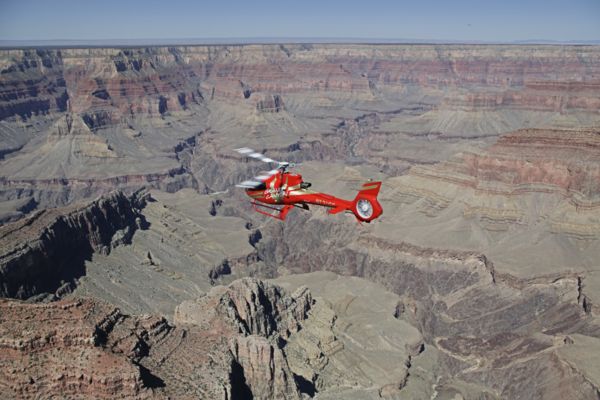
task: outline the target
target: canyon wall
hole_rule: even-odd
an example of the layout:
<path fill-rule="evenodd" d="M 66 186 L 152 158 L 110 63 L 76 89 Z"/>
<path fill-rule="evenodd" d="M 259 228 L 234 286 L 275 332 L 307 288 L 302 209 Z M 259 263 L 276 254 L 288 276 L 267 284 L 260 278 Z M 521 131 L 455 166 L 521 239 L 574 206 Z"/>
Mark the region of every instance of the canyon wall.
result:
<path fill-rule="evenodd" d="M 178 397 L 190 394 L 214 398 L 319 396 L 369 398 L 597 398 L 600 381 L 593 356 L 600 348 L 598 321 L 600 238 L 600 46 L 402 45 L 269 45 L 23 50 L 0 50 L 0 190 L 1 296 L 37 301 L 66 300 L 42 305 L 3 300 L 2 340 L 10 356 L 2 357 L 5 385 L 18 397 L 32 397 L 35 390 L 79 390 L 89 396 Z M 350 199 L 367 179 L 381 180 L 383 215 L 370 225 L 358 225 L 351 215 L 328 216 L 321 208 L 294 209 L 284 223 L 255 214 L 243 193 L 232 186 L 268 167 L 240 158 L 232 149 L 244 146 L 255 148 L 273 158 L 303 163 L 298 169 L 313 188 Z M 68 325 L 85 333 L 42 332 L 41 338 L 24 336 L 33 317 L 70 321 Z M 53 377 L 42 372 L 49 366 L 64 364 L 59 352 L 101 358 L 99 365 L 70 365 Z M 276 279 L 293 293 L 260 281 L 236 279 L 251 276 Z M 41 363 L 17 364 L 37 357 L 37 348 L 52 349 Z M 31 368 L 31 375 L 15 378 L 10 371 Z M 115 374 L 105 368 L 104 356 L 123 373 Z M 136 191 L 142 187 L 153 189 L 150 198 Z M 78 377 L 69 375 L 69 367 L 83 371 Z"/>
<path fill-rule="evenodd" d="M 415 164 L 441 161 L 469 143 L 486 144 L 485 137 L 522 128 L 545 126 L 575 127 L 596 125 L 600 119 L 600 50 L 593 46 L 355 45 L 301 45 L 192 46 L 120 49 L 102 48 L 84 49 L 0 50 L 0 131 L 1 135 L 0 198 L 5 201 L 32 200 L 41 207 L 63 205 L 84 197 L 94 197 L 117 187 L 131 190 L 143 185 L 173 192 L 183 187 L 220 190 L 235 182 L 240 171 L 229 171 L 220 179 L 206 163 L 219 165 L 232 147 L 246 144 L 272 151 L 304 150 L 287 156 L 300 159 L 344 160 L 351 156 L 395 174 Z M 373 124 L 381 125 L 373 135 L 364 136 L 365 123 L 370 132 Z M 15 214 L 17 206 L 11 203 L 9 210 Z M 198 165 L 188 156 L 194 152 Z M 430 143 L 418 139 L 425 135 Z"/>

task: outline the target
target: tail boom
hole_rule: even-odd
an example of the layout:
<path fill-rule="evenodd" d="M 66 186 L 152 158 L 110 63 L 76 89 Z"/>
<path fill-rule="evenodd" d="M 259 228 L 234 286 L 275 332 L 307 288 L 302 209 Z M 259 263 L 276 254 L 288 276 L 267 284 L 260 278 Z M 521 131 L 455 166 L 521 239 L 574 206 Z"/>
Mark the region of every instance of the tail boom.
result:
<path fill-rule="evenodd" d="M 310 203 L 329 207 L 328 214 L 335 214 L 346 211 L 350 211 L 354 214 L 358 221 L 368 223 L 377 218 L 383 213 L 383 209 L 377 199 L 381 186 L 381 182 L 366 182 L 353 200 L 345 200 L 321 193 L 315 194 L 315 198 L 311 199 Z"/>

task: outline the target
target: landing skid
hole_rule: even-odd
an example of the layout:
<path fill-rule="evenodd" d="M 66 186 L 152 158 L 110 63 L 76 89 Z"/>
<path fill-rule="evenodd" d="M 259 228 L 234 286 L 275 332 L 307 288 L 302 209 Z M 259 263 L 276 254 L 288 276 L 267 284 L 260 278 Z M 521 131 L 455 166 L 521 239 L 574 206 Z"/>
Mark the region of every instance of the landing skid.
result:
<path fill-rule="evenodd" d="M 285 205 L 281 208 L 279 208 L 261 203 L 253 201 L 251 203 L 255 211 L 262 214 L 273 218 L 278 219 L 283 221 L 286 217 L 290 210 L 294 207 L 300 208 L 305 210 L 309 210 L 308 205 L 304 204 L 300 205 L 295 204 L 293 205 Z M 274 211 L 273 213 L 263 210 L 265 208 Z"/>
<path fill-rule="evenodd" d="M 285 205 L 281 208 L 279 208 L 264 204 L 260 204 L 254 201 L 250 203 L 253 205 L 254 210 L 262 214 L 273 218 L 278 219 L 283 221 L 292 207 L 291 205 Z M 269 212 L 262 209 L 261 208 L 269 209 L 274 211 L 274 213 Z"/>

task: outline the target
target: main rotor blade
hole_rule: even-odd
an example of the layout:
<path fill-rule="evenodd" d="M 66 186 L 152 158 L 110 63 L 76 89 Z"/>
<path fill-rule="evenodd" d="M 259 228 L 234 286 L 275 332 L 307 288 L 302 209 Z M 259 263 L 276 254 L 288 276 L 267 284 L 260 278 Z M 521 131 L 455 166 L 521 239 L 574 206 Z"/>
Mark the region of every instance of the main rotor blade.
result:
<path fill-rule="evenodd" d="M 241 183 L 236 185 L 237 187 L 250 188 L 255 188 L 257 187 L 272 176 L 279 173 L 281 171 L 278 169 L 274 169 L 267 172 L 264 172 L 260 175 L 256 176 L 250 180 L 247 180 Z"/>
<path fill-rule="evenodd" d="M 252 149 L 246 147 L 242 147 L 244 148 L 239 148 L 234 150 L 245 156 L 257 159 L 267 163 L 276 163 L 281 164 L 281 162 L 272 159 Z"/>
<path fill-rule="evenodd" d="M 249 189 L 254 189 L 258 187 L 262 184 L 268 179 L 274 175 L 284 171 L 287 167 L 296 165 L 293 163 L 283 162 L 272 159 L 250 148 L 243 147 L 234 150 L 244 156 L 254 158 L 267 163 L 274 163 L 278 164 L 278 168 L 271 170 L 267 172 L 263 172 L 259 175 L 249 180 L 247 180 L 236 185 L 238 187 Z"/>
<path fill-rule="evenodd" d="M 252 189 L 257 187 L 263 183 L 261 181 L 247 180 L 245 181 L 235 185 L 237 187 L 243 188 L 247 188 Z"/>
<path fill-rule="evenodd" d="M 255 151 L 251 149 L 246 147 L 242 147 L 234 150 L 241 154 L 246 154 L 254 152 Z"/>

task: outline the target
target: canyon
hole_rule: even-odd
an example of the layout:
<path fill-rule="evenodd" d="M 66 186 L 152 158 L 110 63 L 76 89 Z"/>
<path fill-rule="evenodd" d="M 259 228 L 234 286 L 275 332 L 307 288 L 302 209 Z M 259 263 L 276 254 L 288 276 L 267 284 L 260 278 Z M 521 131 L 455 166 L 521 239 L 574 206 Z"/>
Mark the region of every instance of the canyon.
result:
<path fill-rule="evenodd" d="M 600 46 L 535 45 L 462 45 L 273 44 L 118 48 L 0 49 L 0 347 L 0 398 L 68 397 L 73 398 L 237 398 L 401 399 L 460 398 L 593 399 L 600 397 L 600 372 L 594 356 L 600 349 Z M 268 167 L 241 157 L 232 149 L 248 146 L 270 157 L 299 163 L 297 170 L 317 189 L 348 199 L 369 179 L 383 181 L 379 198 L 385 213 L 373 223 L 358 225 L 351 215 L 328 216 L 323 209 L 293 210 L 284 223 L 255 214 L 244 193 L 233 186 Z"/>

